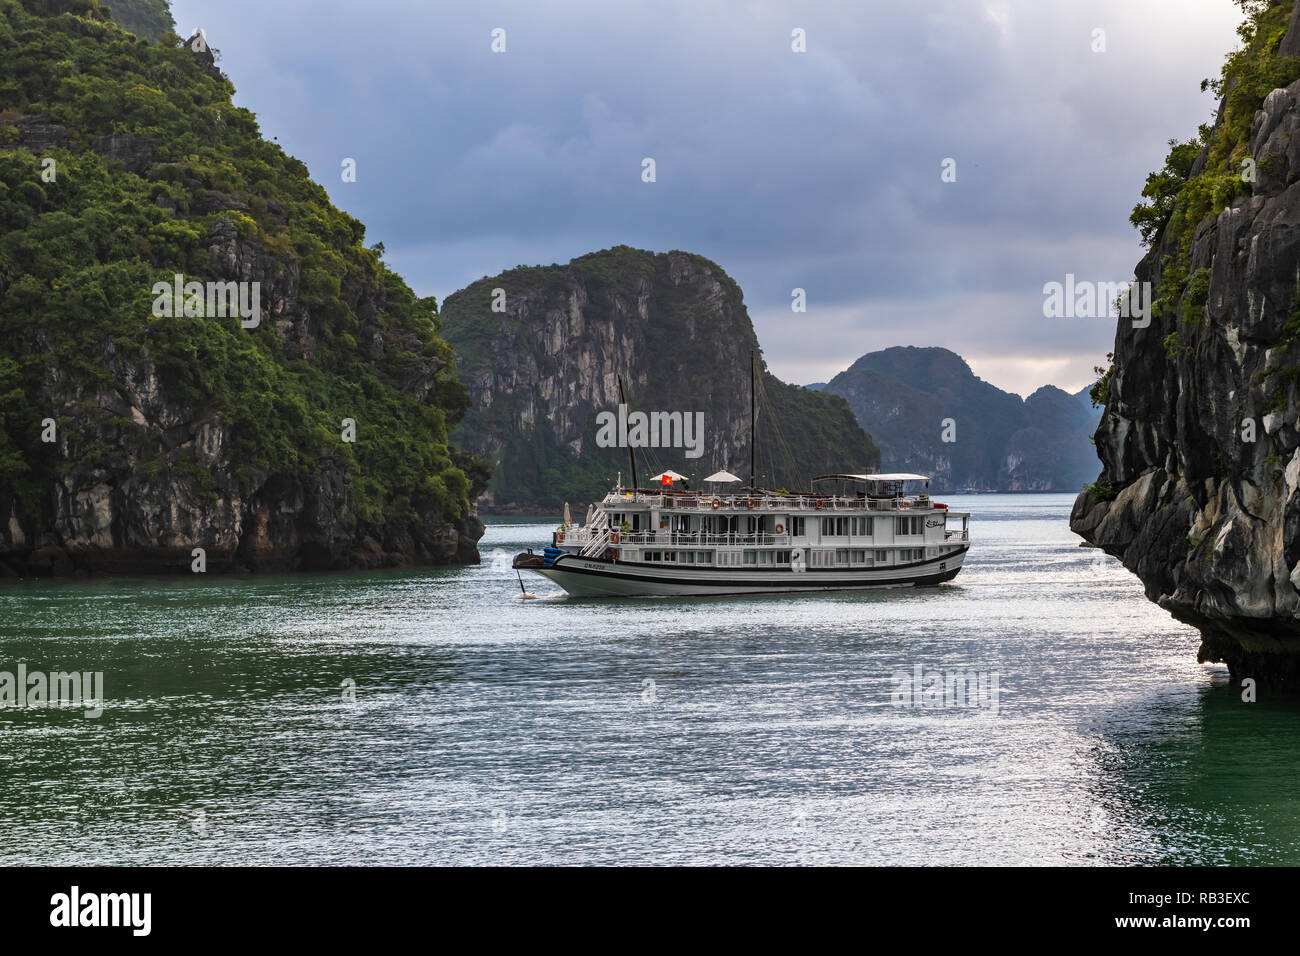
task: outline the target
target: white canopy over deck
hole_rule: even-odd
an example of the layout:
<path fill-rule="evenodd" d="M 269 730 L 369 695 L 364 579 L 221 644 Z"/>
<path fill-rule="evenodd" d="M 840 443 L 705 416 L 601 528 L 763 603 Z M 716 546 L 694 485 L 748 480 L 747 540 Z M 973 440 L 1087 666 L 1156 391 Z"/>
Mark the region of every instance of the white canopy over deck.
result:
<path fill-rule="evenodd" d="M 725 470 L 721 470 L 703 479 L 704 483 L 740 483 L 743 479 Z"/>
<path fill-rule="evenodd" d="M 907 473 L 878 473 L 874 474 L 834 474 L 819 476 L 811 480 L 816 481 L 837 479 L 867 482 L 883 482 L 930 481 L 929 476 Z"/>

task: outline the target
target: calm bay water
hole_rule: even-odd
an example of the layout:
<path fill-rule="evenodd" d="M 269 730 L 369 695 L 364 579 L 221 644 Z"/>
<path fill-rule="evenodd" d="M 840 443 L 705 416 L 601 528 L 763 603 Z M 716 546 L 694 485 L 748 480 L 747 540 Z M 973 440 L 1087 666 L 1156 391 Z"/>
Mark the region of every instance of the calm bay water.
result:
<path fill-rule="evenodd" d="M 509 556 L 547 541 L 553 520 L 489 523 L 480 567 L 358 574 L 23 583 L 0 586 L 0 669 L 104 671 L 106 706 L 98 720 L 69 709 L 0 709 L 0 862 L 7 864 L 751 863 L 982 864 L 1300 864 L 1300 706 L 1275 702 L 1244 703 L 1223 670 L 1196 664 L 1197 635 L 1145 600 L 1136 578 L 1068 532 L 1069 495 L 948 497 L 955 509 L 972 511 L 972 550 L 961 576 L 944 588 L 826 596 L 575 601 L 535 574 L 524 581 L 540 600 L 522 599 Z M 999 709 L 896 707 L 894 673 L 975 667 L 998 676 Z"/>

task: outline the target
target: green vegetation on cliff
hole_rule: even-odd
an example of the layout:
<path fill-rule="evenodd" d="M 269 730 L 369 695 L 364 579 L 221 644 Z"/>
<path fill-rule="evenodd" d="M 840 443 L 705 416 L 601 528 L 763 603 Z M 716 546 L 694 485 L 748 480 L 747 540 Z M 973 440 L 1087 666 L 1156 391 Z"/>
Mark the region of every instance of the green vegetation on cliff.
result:
<path fill-rule="evenodd" d="M 1249 152 L 1253 120 L 1269 93 L 1300 78 L 1300 56 L 1281 56 L 1279 48 L 1287 32 L 1296 0 L 1235 0 L 1246 16 L 1237 31 L 1243 46 L 1227 57 L 1219 79 L 1202 81 L 1202 90 L 1210 89 L 1221 98 L 1219 121 L 1199 126 L 1197 137 L 1185 142 L 1169 139 L 1170 150 L 1161 169 L 1149 174 L 1141 195 L 1145 198 L 1134 207 L 1130 219 L 1147 247 L 1160 250 L 1159 280 L 1154 292 L 1153 313 L 1156 317 L 1172 312 L 1192 330 L 1202 319 L 1210 276 L 1191 272 L 1191 251 L 1198 226 L 1240 197 L 1247 196 L 1258 173 Z M 1165 351 L 1170 360 L 1194 355 L 1194 349 L 1177 330 L 1164 337 Z M 1106 394 L 1113 366 L 1109 366 L 1097 386 Z"/>
<path fill-rule="evenodd" d="M 1228 56 L 1219 79 L 1201 84 L 1222 97 L 1222 123 L 1201 125 L 1197 138 L 1185 143 L 1170 140 L 1171 150 L 1162 169 L 1149 175 L 1142 194 L 1149 201 L 1136 205 L 1130 218 L 1148 246 L 1158 238 L 1179 240 L 1179 253 L 1186 255 L 1197 226 L 1207 217 L 1219 214 L 1233 199 L 1250 193 L 1250 179 L 1243 175 L 1249 155 L 1249 144 L 1253 118 L 1269 93 L 1300 78 L 1300 57 L 1279 57 L 1278 50 L 1288 26 L 1295 0 L 1236 0 L 1247 16 L 1238 31 L 1244 47 Z M 1161 292 L 1181 291 L 1188 277 L 1186 260 L 1174 260 L 1175 273 L 1166 277 L 1178 284 Z M 1199 172 L 1191 175 L 1200 152 L 1207 154 Z M 1177 306 L 1177 299 L 1159 296 L 1165 308 Z"/>
<path fill-rule="evenodd" d="M 111 0 L 107 5 L 111 14 L 112 21 L 126 30 L 152 42 L 160 42 L 174 33 L 175 24 L 168 5 L 168 0 Z"/>
<path fill-rule="evenodd" d="M 158 42 L 172 35 L 175 27 L 167 0 L 114 0 L 111 4 L 97 0 L 22 0 L 24 7 L 38 16 L 49 17 L 67 14 L 98 22 L 110 22 L 148 41 Z"/>
<path fill-rule="evenodd" d="M 1253 119 L 1269 93 L 1300 78 L 1300 57 L 1280 57 L 1277 51 L 1287 30 L 1295 0 L 1236 0 L 1247 16 L 1237 31 L 1243 42 L 1242 48 L 1228 56 L 1219 79 L 1203 81 L 1202 89 L 1211 89 L 1222 98 L 1222 122 L 1201 125 L 1197 139 L 1182 143 L 1170 140 L 1171 150 L 1162 169 L 1149 175 L 1142 194 L 1148 201 L 1136 205 L 1130 218 L 1148 247 L 1159 240 L 1170 250 L 1161 261 L 1161 281 L 1155 295 L 1154 314 L 1175 308 L 1184 322 L 1195 324 L 1205 303 L 1208 275 L 1190 274 L 1191 243 L 1201 221 L 1218 214 L 1236 198 L 1250 194 L 1253 178 L 1249 145 Z M 1199 157 L 1204 157 L 1194 175 Z"/>
<path fill-rule="evenodd" d="M 98 408 L 92 397 L 111 389 L 125 369 L 156 368 L 165 401 L 227 425 L 235 447 L 224 450 L 247 478 L 255 472 L 297 480 L 317 474 L 323 458 L 344 460 L 357 516 L 368 523 L 437 512 L 454 521 L 469 509 L 470 482 L 446 435 L 467 407 L 466 395 L 451 371 L 454 353 L 440 337 L 435 300 L 420 299 L 363 244 L 364 225 L 333 206 L 302 164 L 262 137 L 252 112 L 232 105 L 233 86 L 174 36 L 164 0 L 0 0 L 0 481 L 0 497 L 14 496 L 29 511 L 60 472 L 108 464 L 129 448 L 139 455 L 144 471 L 194 472 L 196 466 L 154 429 Z M 219 270 L 214 247 L 222 242 L 245 263 L 252 257 L 269 269 L 260 325 L 247 330 L 230 318 L 152 316 L 153 284 L 179 273 L 198 281 L 248 279 Z M 53 416 L 74 454 L 71 461 L 40 439 L 41 420 Z M 356 443 L 341 441 L 341 421 L 356 420 Z M 39 407 L 51 393 L 66 398 L 60 407 Z M 109 13 L 127 28 L 159 42 L 151 43 L 114 26 Z M 286 325 L 298 336 L 289 347 Z"/>

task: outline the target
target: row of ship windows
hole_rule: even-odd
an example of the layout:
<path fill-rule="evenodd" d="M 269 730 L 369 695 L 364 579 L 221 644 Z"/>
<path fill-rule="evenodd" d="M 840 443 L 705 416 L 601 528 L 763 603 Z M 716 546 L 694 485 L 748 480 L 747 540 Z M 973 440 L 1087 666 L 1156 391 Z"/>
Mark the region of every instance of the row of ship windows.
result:
<path fill-rule="evenodd" d="M 822 537 L 868 536 L 874 535 L 874 517 L 824 517 L 820 519 Z M 900 536 L 924 534 L 924 518 L 918 516 L 894 517 L 894 534 Z M 793 535 L 800 536 L 804 535 L 804 518 L 793 518 L 791 522 Z"/>
<path fill-rule="evenodd" d="M 736 516 L 699 516 L 677 515 L 672 518 L 671 530 L 680 533 L 702 532 L 708 534 L 754 534 L 763 531 L 770 533 L 775 524 L 783 523 L 787 533 L 795 537 L 805 537 L 808 532 L 808 518 L 796 516 L 782 522 L 779 517 L 754 515 Z M 820 528 L 821 537 L 873 536 L 875 517 L 822 517 L 812 519 L 812 528 Z M 924 516 L 897 516 L 892 518 L 895 536 L 924 535 Z M 633 515 L 628 528 L 633 531 L 644 530 L 637 515 Z M 625 515 L 617 513 L 612 516 L 614 526 L 619 527 L 626 519 Z M 881 521 L 886 522 L 892 519 L 882 517 Z"/>
<path fill-rule="evenodd" d="M 808 558 L 810 567 L 861 566 L 890 563 L 892 553 L 899 563 L 924 560 L 925 548 L 902 548 L 898 549 L 812 549 Z M 789 565 L 791 561 L 791 550 L 747 550 L 742 552 L 717 552 L 716 565 L 721 566 L 757 565 L 762 566 Z M 674 551 L 645 551 L 642 558 L 644 562 L 688 564 L 715 564 L 715 551 L 708 550 L 695 551 L 678 550 Z"/>

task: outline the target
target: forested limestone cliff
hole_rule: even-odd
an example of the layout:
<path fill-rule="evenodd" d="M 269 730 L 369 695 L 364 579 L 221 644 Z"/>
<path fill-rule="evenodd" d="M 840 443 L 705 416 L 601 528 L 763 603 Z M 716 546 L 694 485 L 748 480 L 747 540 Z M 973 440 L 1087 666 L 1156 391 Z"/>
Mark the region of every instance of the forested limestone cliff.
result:
<path fill-rule="evenodd" d="M 432 299 L 420 299 L 363 244 L 364 226 L 332 205 L 302 164 L 262 137 L 252 113 L 232 105 L 233 90 L 205 44 L 181 41 L 162 0 L 0 0 L 0 509 L 0 573 L 24 575 L 94 571 L 190 571 L 196 547 L 204 550 L 207 570 L 360 567 L 411 562 L 473 562 L 482 528 L 470 505 L 486 480 L 485 466 L 448 445 L 447 433 L 468 406 Z M 213 312 L 211 293 L 160 310 L 156 284 L 172 285 L 176 275 L 204 285 L 232 283 L 258 300 L 256 321 Z"/>

